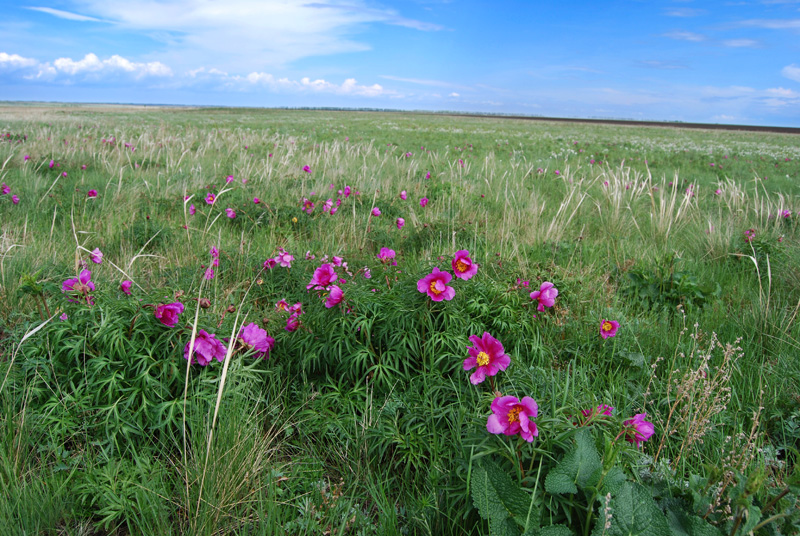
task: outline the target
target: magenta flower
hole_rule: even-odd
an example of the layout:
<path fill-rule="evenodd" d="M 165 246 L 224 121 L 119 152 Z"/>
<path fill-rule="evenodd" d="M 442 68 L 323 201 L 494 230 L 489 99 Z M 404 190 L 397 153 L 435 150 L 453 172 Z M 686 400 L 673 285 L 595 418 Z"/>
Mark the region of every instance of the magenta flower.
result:
<path fill-rule="evenodd" d="M 189 208 L 189 211 L 190 215 L 194 215 L 196 213 L 196 209 L 194 205 L 192 203 Z"/>
<path fill-rule="evenodd" d="M 232 175 L 228 175 L 226 178 L 226 184 L 232 182 L 234 180 L 234 176 Z"/>
<path fill-rule="evenodd" d="M 235 211 L 231 208 L 226 208 L 226 214 L 228 218 L 232 219 L 236 218 L 237 215 Z"/>
<path fill-rule="evenodd" d="M 323 204 L 322 209 L 324 213 L 328 213 L 331 209 L 333 205 L 333 202 L 331 198 L 328 198 Z"/>
<path fill-rule="evenodd" d="M 85 170 L 87 169 L 87 165 L 83 164 L 85 165 L 81 165 L 81 170 Z"/>
<path fill-rule="evenodd" d="M 120 289 L 123 293 L 127 295 L 131 295 L 131 291 L 132 281 L 126 280 L 120 284 Z"/>
<path fill-rule="evenodd" d="M 293 313 L 287 320 L 285 330 L 289 332 L 293 332 L 297 330 L 300 326 L 299 313 Z"/>
<path fill-rule="evenodd" d="M 99 248 L 95 248 L 90 254 L 91 261 L 96 264 L 102 264 L 103 260 L 103 254 Z"/>
<path fill-rule="evenodd" d="M 13 194 L 11 197 L 12 202 L 15 206 L 16 205 L 19 203 L 20 199 L 16 194 Z"/>
<path fill-rule="evenodd" d="M 276 259 L 272 258 L 271 258 L 264 261 L 263 266 L 264 269 L 270 269 L 277 265 L 277 263 Z"/>
<path fill-rule="evenodd" d="M 0 188 L 0 192 L 2 195 L 6 195 L 10 193 L 10 188 L 6 183 L 2 183 L 2 187 Z"/>
<path fill-rule="evenodd" d="M 463 365 L 463 370 L 468 371 L 477 366 L 477 371 L 470 375 L 470 381 L 474 386 L 484 381 L 486 376 L 494 376 L 498 372 L 506 369 L 510 363 L 510 356 L 504 353 L 504 349 L 501 343 L 487 332 L 485 332 L 481 338 L 476 335 L 470 335 L 469 340 L 475 345 L 467 348 L 470 357 L 464 360 Z"/>
<path fill-rule="evenodd" d="M 604 339 L 615 336 L 617 332 L 619 325 L 618 321 L 608 320 L 601 320 L 600 331 L 600 336 Z"/>
<path fill-rule="evenodd" d="M 256 197 L 253 198 L 253 202 L 254 204 L 258 204 L 260 203 L 260 199 Z"/>
<path fill-rule="evenodd" d="M 210 205 L 213 205 L 216 199 L 215 195 L 214 194 L 209 192 L 205 198 L 206 203 Z"/>
<path fill-rule="evenodd" d="M 168 327 L 173 327 L 177 324 L 179 315 L 183 312 L 184 308 L 183 303 L 178 302 L 167 304 L 159 304 L 154 311 L 154 316 L 164 325 Z"/>
<path fill-rule="evenodd" d="M 91 276 L 91 271 L 84 269 L 81 272 L 78 278 L 73 278 L 65 280 L 62 284 L 62 292 L 71 294 L 73 298 L 77 298 L 77 300 L 73 299 L 69 299 L 70 302 L 82 301 L 85 300 L 89 305 L 93 305 L 93 297 L 88 295 L 89 291 L 95 291 L 95 284 L 90 280 Z"/>
<path fill-rule="evenodd" d="M 384 264 L 395 258 L 396 252 L 392 249 L 382 247 L 379 253 L 377 254 L 377 258 Z"/>
<path fill-rule="evenodd" d="M 328 263 L 325 263 L 315 270 L 311 282 L 307 285 L 307 289 L 322 290 L 327 290 L 332 284 L 336 282 L 338 277 L 332 265 Z"/>
<path fill-rule="evenodd" d="M 420 201 L 420 206 L 424 208 L 428 203 L 428 201 L 429 201 L 427 197 L 423 197 Z"/>
<path fill-rule="evenodd" d="M 59 318 L 60 318 L 61 321 L 67 321 L 69 317 L 68 316 L 66 313 L 62 313 Z"/>
<path fill-rule="evenodd" d="M 377 207 L 373 207 L 371 211 L 372 216 L 374 216 L 376 217 L 381 215 L 381 212 L 379 208 Z"/>
<path fill-rule="evenodd" d="M 326 298 L 325 307 L 327 308 L 331 308 L 338 304 L 342 301 L 343 297 L 343 292 L 341 288 L 336 285 L 334 285 L 330 288 L 330 292 Z"/>
<path fill-rule="evenodd" d="M 426 174 L 425 179 L 430 179 L 431 177 L 431 173 L 428 171 Z"/>
<path fill-rule="evenodd" d="M 189 355 L 191 341 L 187 342 L 184 351 L 184 358 L 190 361 L 193 365 L 196 357 L 196 363 L 202 366 L 206 366 L 215 358 L 221 363 L 224 359 L 228 349 L 212 334 L 207 333 L 204 329 L 199 329 L 194 342 L 194 351 L 192 356 Z"/>
<path fill-rule="evenodd" d="M 558 296 L 558 291 L 551 282 L 543 282 L 538 291 L 535 291 L 530 294 L 530 298 L 535 301 L 538 301 L 538 305 L 537 310 L 542 313 L 546 307 L 554 307 L 555 298 Z"/>
<path fill-rule="evenodd" d="M 294 259 L 294 256 L 288 253 L 284 249 L 280 249 L 278 255 L 273 259 L 283 267 L 291 268 L 291 263 Z"/>
<path fill-rule="evenodd" d="M 310 214 L 313 212 L 315 205 L 310 199 L 304 197 L 302 203 L 302 210 Z"/>
<path fill-rule="evenodd" d="M 645 421 L 646 413 L 637 414 L 631 419 L 624 421 L 623 424 L 625 431 L 626 440 L 631 443 L 635 443 L 638 449 L 643 442 L 648 440 L 654 433 L 654 426 L 651 422 Z"/>
<path fill-rule="evenodd" d="M 407 193 L 404 189 L 400 194 L 400 198 L 403 200 L 406 200 L 407 198 Z"/>
<path fill-rule="evenodd" d="M 87 192 L 87 197 L 91 198 L 95 198 L 99 195 L 98 194 L 97 190 L 92 189 Z"/>
<path fill-rule="evenodd" d="M 51 159 L 50 163 L 49 164 L 49 168 L 52 169 L 54 167 L 55 163 L 55 161 Z"/>
<path fill-rule="evenodd" d="M 288 311 L 290 307 L 288 303 L 285 299 L 281 299 L 280 301 L 276 303 L 276 310 L 281 311 Z"/>
<path fill-rule="evenodd" d="M 348 198 L 350 196 L 351 192 L 351 187 L 346 185 L 343 192 L 345 197 L 346 198 Z"/>
<path fill-rule="evenodd" d="M 255 350 L 254 356 L 266 359 L 269 357 L 270 350 L 274 348 L 275 340 L 263 329 L 252 322 L 241 329 L 237 337 L 237 341 L 241 343 L 245 348 Z"/>
<path fill-rule="evenodd" d="M 452 261 L 452 268 L 456 277 L 463 280 L 467 280 L 473 277 L 477 273 L 478 265 L 473 262 L 469 256 L 469 250 L 460 250 L 456 252 L 455 258 Z"/>
<path fill-rule="evenodd" d="M 611 416 L 613 412 L 614 408 L 606 404 L 601 404 L 594 409 L 587 409 L 581 410 L 581 414 L 585 417 L 604 416 Z"/>
<path fill-rule="evenodd" d="M 419 292 L 426 293 L 433 301 L 452 300 L 455 293 L 454 288 L 446 285 L 451 281 L 452 277 L 448 272 L 440 271 L 438 267 L 434 267 L 432 273 L 427 275 L 418 281 L 417 286 Z"/>
<path fill-rule="evenodd" d="M 28 162 L 27 161 L 30 159 L 30 156 L 28 155 L 24 155 L 24 161 Z"/>
<path fill-rule="evenodd" d="M 492 414 L 487 420 L 487 431 L 494 434 L 504 434 L 510 436 L 519 433 L 523 439 L 529 442 L 533 442 L 533 437 L 538 436 L 538 429 L 536 425 L 531 419 L 538 416 L 538 404 L 531 398 L 526 396 L 521 401 L 512 396 L 502 396 L 494 399 L 491 405 Z"/>
<path fill-rule="evenodd" d="M 402 229 L 405 224 L 405 220 L 402 218 L 397 218 L 396 224 L 397 226 L 397 230 Z"/>
<path fill-rule="evenodd" d="M 311 166 L 305 165 L 302 169 L 303 171 L 307 173 L 311 173 L 312 171 L 310 167 Z"/>
<path fill-rule="evenodd" d="M 205 270 L 204 277 L 207 280 L 212 280 L 215 276 L 214 269 L 210 267 Z"/>
<path fill-rule="evenodd" d="M 718 196 L 722 194 L 722 190 L 720 189 L 716 189 L 714 193 Z"/>

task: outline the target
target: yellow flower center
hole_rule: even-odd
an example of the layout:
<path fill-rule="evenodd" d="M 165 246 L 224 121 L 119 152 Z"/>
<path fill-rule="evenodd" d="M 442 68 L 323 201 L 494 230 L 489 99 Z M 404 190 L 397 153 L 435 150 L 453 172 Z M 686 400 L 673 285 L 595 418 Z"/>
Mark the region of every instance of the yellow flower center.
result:
<path fill-rule="evenodd" d="M 456 268 L 458 272 L 462 273 L 467 271 L 469 267 L 464 261 L 459 259 L 456 263 Z"/>
<path fill-rule="evenodd" d="M 437 284 L 438 282 L 439 281 L 435 280 L 431 282 L 429 287 L 431 292 L 432 292 L 436 295 L 438 295 L 442 293 L 442 291 L 437 288 Z"/>
<path fill-rule="evenodd" d="M 476 358 L 478 366 L 485 366 L 489 364 L 490 359 L 489 355 L 485 352 L 481 351 Z"/>
<path fill-rule="evenodd" d="M 293 217 L 292 220 L 293 223 L 297 223 L 297 221 L 298 221 L 296 217 Z"/>
<path fill-rule="evenodd" d="M 508 412 L 508 420 L 509 424 L 520 421 L 519 420 L 519 414 L 522 410 L 522 406 L 516 406 Z"/>
<path fill-rule="evenodd" d="M 613 330 L 613 325 L 609 322 L 607 321 L 603 323 L 602 328 L 603 331 L 608 332 Z"/>

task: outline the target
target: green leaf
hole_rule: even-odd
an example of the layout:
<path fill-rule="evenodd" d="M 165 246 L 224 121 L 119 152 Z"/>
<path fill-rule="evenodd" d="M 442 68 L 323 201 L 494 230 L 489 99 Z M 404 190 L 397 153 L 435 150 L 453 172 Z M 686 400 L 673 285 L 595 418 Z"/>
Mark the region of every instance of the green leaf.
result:
<path fill-rule="evenodd" d="M 567 527 L 563 525 L 558 524 L 545 527 L 536 532 L 536 536 L 574 536 L 574 533 Z"/>
<path fill-rule="evenodd" d="M 606 519 L 604 508 L 601 506 L 592 536 L 672 536 L 666 518 L 654 501 L 647 489 L 638 484 L 627 482 L 622 485 L 618 494 L 612 498 L 609 504 L 610 519 Z M 605 528 L 607 520 L 609 527 Z"/>
<path fill-rule="evenodd" d="M 585 429 L 578 431 L 575 436 L 575 447 L 548 474 L 545 481 L 545 488 L 547 492 L 557 494 L 576 493 L 578 488 L 582 489 L 597 483 L 602 467 L 600 456 L 593 442 L 589 431 Z"/>
<path fill-rule="evenodd" d="M 519 485 L 512 481 L 509 475 L 493 462 L 485 459 L 475 466 L 471 483 L 473 502 L 482 517 L 488 520 L 491 527 L 501 527 L 509 517 L 518 524 L 524 527 L 527 520 L 532 498 L 529 494 L 522 490 Z M 494 528 L 491 534 L 495 534 Z"/>

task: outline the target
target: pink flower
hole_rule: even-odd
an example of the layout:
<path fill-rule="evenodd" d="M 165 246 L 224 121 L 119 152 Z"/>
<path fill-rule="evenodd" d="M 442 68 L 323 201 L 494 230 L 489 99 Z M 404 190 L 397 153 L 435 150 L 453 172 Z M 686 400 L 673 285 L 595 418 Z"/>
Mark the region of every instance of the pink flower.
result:
<path fill-rule="evenodd" d="M 275 340 L 263 329 L 252 322 L 241 329 L 237 337 L 237 341 L 241 343 L 244 347 L 255 351 L 254 357 L 268 359 L 270 350 L 274 348 Z"/>
<path fill-rule="evenodd" d="M 207 268 L 204 274 L 204 278 L 207 280 L 212 280 L 215 276 L 213 268 L 209 267 L 210 268 Z"/>
<path fill-rule="evenodd" d="M 49 164 L 49 168 L 51 169 L 53 168 L 55 164 L 54 160 L 51 159 L 51 160 Z"/>
<path fill-rule="evenodd" d="M 6 183 L 2 183 L 2 187 L 0 188 L 0 192 L 2 195 L 6 195 L 10 193 L 10 188 Z"/>
<path fill-rule="evenodd" d="M 405 224 L 405 220 L 402 218 L 397 218 L 396 224 L 398 229 L 402 229 Z"/>
<path fill-rule="evenodd" d="M 30 158 L 30 156 L 28 155 L 24 155 L 24 161 L 28 161 Z"/>
<path fill-rule="evenodd" d="M 373 207 L 371 211 L 372 216 L 373 216 L 377 217 L 381 215 L 381 212 L 379 208 L 377 207 Z"/>
<path fill-rule="evenodd" d="M 96 264 L 102 264 L 102 262 L 103 254 L 99 248 L 95 248 L 90 254 L 91 261 Z"/>
<path fill-rule="evenodd" d="M 154 311 L 154 316 L 164 325 L 168 327 L 173 327 L 177 324 L 179 315 L 183 312 L 184 308 L 183 303 L 178 302 L 167 304 L 159 304 Z"/>
<path fill-rule="evenodd" d="M 338 267 L 343 265 L 343 257 L 337 256 L 333 256 L 332 261 L 333 265 Z"/>
<path fill-rule="evenodd" d="M 351 192 L 351 187 L 346 185 L 344 189 L 344 194 L 345 198 L 348 198 L 350 196 Z"/>
<path fill-rule="evenodd" d="M 189 208 L 189 211 L 190 215 L 194 215 L 196 213 L 196 209 L 194 205 L 192 203 Z"/>
<path fill-rule="evenodd" d="M 608 320 L 601 320 L 600 331 L 600 336 L 604 339 L 615 336 L 617 332 L 619 325 L 618 321 Z"/>
<path fill-rule="evenodd" d="M 469 256 L 469 250 L 460 250 L 456 252 L 455 258 L 452 261 L 452 268 L 456 277 L 463 280 L 467 280 L 473 277 L 477 273 L 478 265 L 473 262 Z"/>
<path fill-rule="evenodd" d="M 67 177 L 68 175 L 69 174 L 65 171 L 66 172 L 62 172 L 62 177 Z"/>
<path fill-rule="evenodd" d="M 473 343 L 473 347 L 467 347 L 470 357 L 464 360 L 462 368 L 466 371 L 478 367 L 476 371 L 470 377 L 470 381 L 474 386 L 484 381 L 486 376 L 494 376 L 498 372 L 506 369 L 510 363 L 510 356 L 504 353 L 504 349 L 501 343 L 487 332 L 485 332 L 481 338 L 476 335 L 470 335 L 469 340 Z"/>
<path fill-rule="evenodd" d="M 294 259 L 294 256 L 281 249 L 275 260 L 278 263 L 283 267 L 291 268 L 291 263 Z"/>
<path fill-rule="evenodd" d="M 226 208 L 226 214 L 228 218 L 233 219 L 237 216 L 235 211 L 231 208 Z"/>
<path fill-rule="evenodd" d="M 95 198 L 99 195 L 98 194 L 97 190 L 92 189 L 87 192 L 87 197 L 91 198 Z"/>
<path fill-rule="evenodd" d="M 400 194 L 400 198 L 403 200 L 406 200 L 407 198 L 407 193 L 404 189 Z"/>
<path fill-rule="evenodd" d="M 311 282 L 307 285 L 307 289 L 322 290 L 327 290 L 332 284 L 336 282 L 338 277 L 332 265 L 328 263 L 325 263 L 315 270 Z"/>
<path fill-rule="evenodd" d="M 253 203 L 255 204 L 259 204 L 260 202 L 259 198 L 255 197 L 253 199 Z"/>
<path fill-rule="evenodd" d="M 331 198 L 328 198 L 323 204 L 322 209 L 324 213 L 328 213 L 331 209 L 333 205 L 333 202 Z"/>
<path fill-rule="evenodd" d="M 377 256 L 378 259 L 384 264 L 395 258 L 396 252 L 392 249 L 387 248 L 383 246 Z"/>
<path fill-rule="evenodd" d="M 296 313 L 291 315 L 287 320 L 285 330 L 290 332 L 294 332 L 298 329 L 300 325 L 299 315 L 300 314 Z"/>
<path fill-rule="evenodd" d="M 16 194 L 13 194 L 11 197 L 12 202 L 15 206 L 16 205 L 19 203 L 20 199 Z"/>
<path fill-rule="evenodd" d="M 428 171 L 426 174 L 425 179 L 430 179 L 431 177 L 431 173 Z"/>
<path fill-rule="evenodd" d="M 308 260 L 315 260 L 316 256 L 309 251 L 311 250 L 308 250 L 305 255 L 305 259 Z"/>
<path fill-rule="evenodd" d="M 581 410 L 581 414 L 585 417 L 604 416 L 611 416 L 613 412 L 614 408 L 606 404 L 601 404 L 594 409 L 587 409 Z"/>
<path fill-rule="evenodd" d="M 531 397 L 524 397 L 521 401 L 512 396 L 502 396 L 494 399 L 491 405 L 492 414 L 487 420 L 487 431 L 494 434 L 504 434 L 510 436 L 519 433 L 523 439 L 529 442 L 533 442 L 533 437 L 538 436 L 538 430 L 536 425 L 531 419 L 538 416 L 538 405 Z"/>
<path fill-rule="evenodd" d="M 530 298 L 535 301 L 538 301 L 537 311 L 543 312 L 546 307 L 553 307 L 555 299 L 558 295 L 558 291 L 551 282 L 543 282 L 538 291 L 535 291 L 530 294 Z"/>
<path fill-rule="evenodd" d="M 646 413 L 637 414 L 631 419 L 624 421 L 623 425 L 625 429 L 625 434 L 627 442 L 635 443 L 638 449 L 643 442 L 648 440 L 654 433 L 654 425 L 646 420 L 645 422 Z"/>
<path fill-rule="evenodd" d="M 123 293 L 127 295 L 131 295 L 131 291 L 132 281 L 126 280 L 120 284 L 120 289 Z"/>
<path fill-rule="evenodd" d="M 206 203 L 210 205 L 213 205 L 216 199 L 215 195 L 213 193 L 209 192 L 205 198 Z"/>
<path fill-rule="evenodd" d="M 418 281 L 417 286 L 419 292 L 426 293 L 433 301 L 452 300 L 455 293 L 454 288 L 446 285 L 451 281 L 452 277 L 448 272 L 440 271 L 438 267 L 434 267 L 432 273 L 427 275 Z"/>
<path fill-rule="evenodd" d="M 272 258 L 271 258 L 264 261 L 263 266 L 264 269 L 270 269 L 274 267 L 277 263 L 276 259 Z"/>
<path fill-rule="evenodd" d="M 87 164 L 86 166 L 85 164 L 81 166 L 81 170 L 86 170 L 87 168 Z"/>
<path fill-rule="evenodd" d="M 720 195 L 722 194 L 722 190 L 720 189 L 715 190 L 715 195 Z"/>
<path fill-rule="evenodd" d="M 66 313 L 62 313 L 59 318 L 60 318 L 61 321 L 67 321 L 69 317 L 68 316 Z"/>
<path fill-rule="evenodd" d="M 325 306 L 327 308 L 331 308 L 338 304 L 342 301 L 343 297 L 343 292 L 341 288 L 335 285 L 330 288 L 330 292 L 326 299 Z"/>
<path fill-rule="evenodd" d="M 301 210 L 302 210 L 310 214 L 313 212 L 315 205 L 310 199 L 304 197 L 302 201 L 302 206 Z"/>
<path fill-rule="evenodd" d="M 234 176 L 232 175 L 228 175 L 226 178 L 226 184 L 232 182 L 234 180 Z"/>
<path fill-rule="evenodd" d="M 312 171 L 310 167 L 311 166 L 305 165 L 302 169 L 303 171 L 307 173 L 311 173 Z"/>
<path fill-rule="evenodd" d="M 276 303 L 276 310 L 281 311 L 288 311 L 290 307 L 288 303 L 285 299 L 281 299 L 280 301 Z"/>
<path fill-rule="evenodd" d="M 429 201 L 427 197 L 424 197 L 420 199 L 420 206 L 424 208 L 428 203 L 428 201 Z"/>
<path fill-rule="evenodd" d="M 212 334 L 207 333 L 204 329 L 199 329 L 194 342 L 193 355 L 189 355 L 191 341 L 187 342 L 184 351 L 184 357 L 193 364 L 196 357 L 196 363 L 202 366 L 206 366 L 215 358 L 221 363 L 224 359 L 228 349 Z"/>
<path fill-rule="evenodd" d="M 79 278 L 73 278 L 65 280 L 62 284 L 62 292 L 71 294 L 73 298 L 78 298 L 75 300 L 70 298 L 69 301 L 73 302 L 86 300 L 89 305 L 93 305 L 93 298 L 87 294 L 90 291 L 95 291 L 95 284 L 90 280 L 91 276 L 91 271 L 85 269 L 80 272 Z"/>

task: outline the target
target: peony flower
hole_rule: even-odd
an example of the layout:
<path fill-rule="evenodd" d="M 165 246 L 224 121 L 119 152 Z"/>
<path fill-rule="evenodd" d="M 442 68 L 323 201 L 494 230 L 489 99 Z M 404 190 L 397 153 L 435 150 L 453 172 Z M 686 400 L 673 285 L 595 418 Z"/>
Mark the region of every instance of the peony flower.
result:
<path fill-rule="evenodd" d="M 73 278 L 65 280 L 62 284 L 62 292 L 71 294 L 73 298 L 78 298 L 77 300 L 69 298 L 69 302 L 73 302 L 86 300 L 89 305 L 93 305 L 93 297 L 88 295 L 88 291 L 95 291 L 95 284 L 90 280 L 91 276 L 91 271 L 84 269 L 81 272 L 78 278 Z"/>
<path fill-rule="evenodd" d="M 403 200 L 406 200 L 407 198 L 407 193 L 404 189 L 400 194 L 400 198 Z"/>
<path fill-rule="evenodd" d="M 427 293 L 430 298 L 434 301 L 451 300 L 454 296 L 455 292 L 453 288 L 447 285 L 453 277 L 447 272 L 440 271 L 438 267 L 434 267 L 432 273 L 427 275 L 418 281 L 417 286 L 419 292 L 423 293 Z"/>
<path fill-rule="evenodd" d="M 430 179 L 431 177 L 431 173 L 428 171 L 426 174 L 425 179 Z"/>
<path fill-rule="evenodd" d="M 487 332 L 484 332 L 483 336 L 479 338 L 477 335 L 470 335 L 469 340 L 475 345 L 467 348 L 470 357 L 464 360 L 463 365 L 463 370 L 468 371 L 477 366 L 477 370 L 470 377 L 470 381 L 474 386 L 484 381 L 486 376 L 494 376 L 498 372 L 506 369 L 510 363 L 510 356 L 504 353 L 504 349 L 501 343 Z"/>
<path fill-rule="evenodd" d="M 103 254 L 99 248 L 95 248 L 90 254 L 91 261 L 96 264 L 102 264 L 103 260 Z"/>
<path fill-rule="evenodd" d="M 494 434 L 504 434 L 510 436 L 519 433 L 527 442 L 532 442 L 534 436 L 538 436 L 538 430 L 536 425 L 531 419 L 538 416 L 538 404 L 531 398 L 526 396 L 521 401 L 512 396 L 499 396 L 494 399 L 491 405 L 492 414 L 487 420 L 487 431 Z"/>
<path fill-rule="evenodd" d="M 551 282 L 543 282 L 538 291 L 535 291 L 530 294 L 530 298 L 535 301 L 538 301 L 538 305 L 537 310 L 542 313 L 546 307 L 553 307 L 555 299 L 558 295 L 558 291 Z"/>
<path fill-rule="evenodd" d="M 645 421 L 646 413 L 637 414 L 631 419 L 624 421 L 623 424 L 625 431 L 626 440 L 631 443 L 635 443 L 638 449 L 643 442 L 648 440 L 654 433 L 654 426 L 651 422 Z"/>
<path fill-rule="evenodd" d="M 183 303 L 178 302 L 167 304 L 159 304 L 154 311 L 154 316 L 164 325 L 168 327 L 173 327 L 177 324 L 179 315 L 183 312 L 184 308 Z"/>
<path fill-rule="evenodd" d="M 98 194 L 97 190 L 92 189 L 87 192 L 87 197 L 91 198 L 95 198 L 99 195 Z"/>
<path fill-rule="evenodd" d="M 16 194 L 13 194 L 11 197 L 12 202 L 15 206 L 16 205 L 19 203 L 20 199 Z"/>
<path fill-rule="evenodd" d="M 619 325 L 618 321 L 608 320 L 601 320 L 600 331 L 600 335 L 604 340 L 610 337 L 614 337 L 617 332 Z"/>
<path fill-rule="evenodd" d="M 264 269 L 270 269 L 274 267 L 277 263 L 277 261 L 273 258 L 271 258 L 264 261 L 263 266 Z"/>
<path fill-rule="evenodd" d="M 256 197 L 253 198 L 253 202 L 254 204 L 258 204 L 260 203 L 260 199 Z"/>
<path fill-rule="evenodd" d="M 455 258 L 452 261 L 452 266 L 455 276 L 463 280 L 467 280 L 473 277 L 477 273 L 478 265 L 474 263 L 469 256 L 469 250 L 460 250 L 456 252 Z"/>
<path fill-rule="evenodd" d="M 10 193 L 10 188 L 6 183 L 2 183 L 2 187 L 0 187 L 0 192 L 2 195 L 6 195 Z"/>
<path fill-rule="evenodd" d="M 192 203 L 189 208 L 189 211 L 190 215 L 194 215 L 196 213 L 196 209 L 194 205 Z"/>
<path fill-rule="evenodd" d="M 215 274 L 213 268 L 209 267 L 210 268 L 207 268 L 204 274 L 204 278 L 207 280 L 211 280 L 214 278 Z"/>
<path fill-rule="evenodd" d="M 395 258 L 396 254 L 394 250 L 384 247 L 383 246 L 378 254 L 377 253 L 377 258 L 384 264 Z"/>
<path fill-rule="evenodd" d="M 189 355 L 191 341 L 187 342 L 184 351 L 184 357 L 194 365 L 194 357 L 199 365 L 206 366 L 215 358 L 221 363 L 224 359 L 228 349 L 212 334 L 207 333 L 204 329 L 199 329 L 194 342 L 193 356 Z"/>
<path fill-rule="evenodd" d="M 403 228 L 402 227 L 405 225 L 405 220 L 402 218 L 397 218 L 396 224 L 398 230 Z"/>
<path fill-rule="evenodd" d="M 62 313 L 59 318 L 60 318 L 61 321 L 67 321 L 69 317 L 68 316 L 66 313 Z"/>
<path fill-rule="evenodd" d="M 420 201 L 420 206 L 424 208 L 428 203 L 428 201 L 429 201 L 427 197 L 423 197 Z"/>
<path fill-rule="evenodd" d="M 131 295 L 131 291 L 132 281 L 126 280 L 120 284 L 120 289 L 123 293 L 127 295 Z"/>
<path fill-rule="evenodd" d="M 274 348 L 275 340 L 263 329 L 251 322 L 250 324 L 241 328 L 236 340 L 241 343 L 245 348 L 255 350 L 254 357 L 259 357 L 265 359 L 269 357 L 270 350 Z"/>
<path fill-rule="evenodd" d="M 716 189 L 714 193 L 714 194 L 718 196 L 722 194 L 722 190 L 720 189 Z"/>
<path fill-rule="evenodd" d="M 274 260 L 278 263 L 283 267 L 291 268 L 291 263 L 294 259 L 293 255 L 288 254 L 287 252 L 280 248 L 278 256 L 276 256 Z"/>
<path fill-rule="evenodd" d="M 293 313 L 287 320 L 285 330 L 291 332 L 295 331 L 300 327 L 299 313 Z"/>
<path fill-rule="evenodd" d="M 326 298 L 325 307 L 327 308 L 331 308 L 338 304 L 342 301 L 343 297 L 343 292 L 341 288 L 335 285 L 330 288 L 330 292 Z"/>
<path fill-rule="evenodd" d="M 381 212 L 379 208 L 377 207 L 373 207 L 371 211 L 372 216 L 373 216 L 377 217 L 381 215 Z"/>
<path fill-rule="evenodd" d="M 323 204 L 322 209 L 324 213 L 328 213 L 331 209 L 333 205 L 333 202 L 331 198 L 328 198 Z"/>
<path fill-rule="evenodd" d="M 313 212 L 315 205 L 310 199 L 304 197 L 302 202 L 302 206 L 301 210 L 302 210 L 310 214 Z"/>
<path fill-rule="evenodd" d="M 228 175 L 226 178 L 226 184 L 232 182 L 234 180 L 234 176 L 232 175 Z"/>
<path fill-rule="evenodd" d="M 332 284 L 336 282 L 338 277 L 332 265 L 328 263 L 325 263 L 315 270 L 311 282 L 307 285 L 307 289 L 322 290 L 327 290 Z"/>
<path fill-rule="evenodd" d="M 209 192 L 205 198 L 206 203 L 210 205 L 213 205 L 216 199 L 215 195 L 214 194 Z"/>
<path fill-rule="evenodd" d="M 303 171 L 307 173 L 311 173 L 312 171 L 310 167 L 311 166 L 305 165 L 302 169 Z"/>
<path fill-rule="evenodd" d="M 24 155 L 24 161 L 28 162 L 27 161 L 30 159 L 30 156 L 28 155 Z"/>
<path fill-rule="evenodd" d="M 226 208 L 226 214 L 228 218 L 232 219 L 236 218 L 237 215 L 235 211 L 231 208 Z"/>

